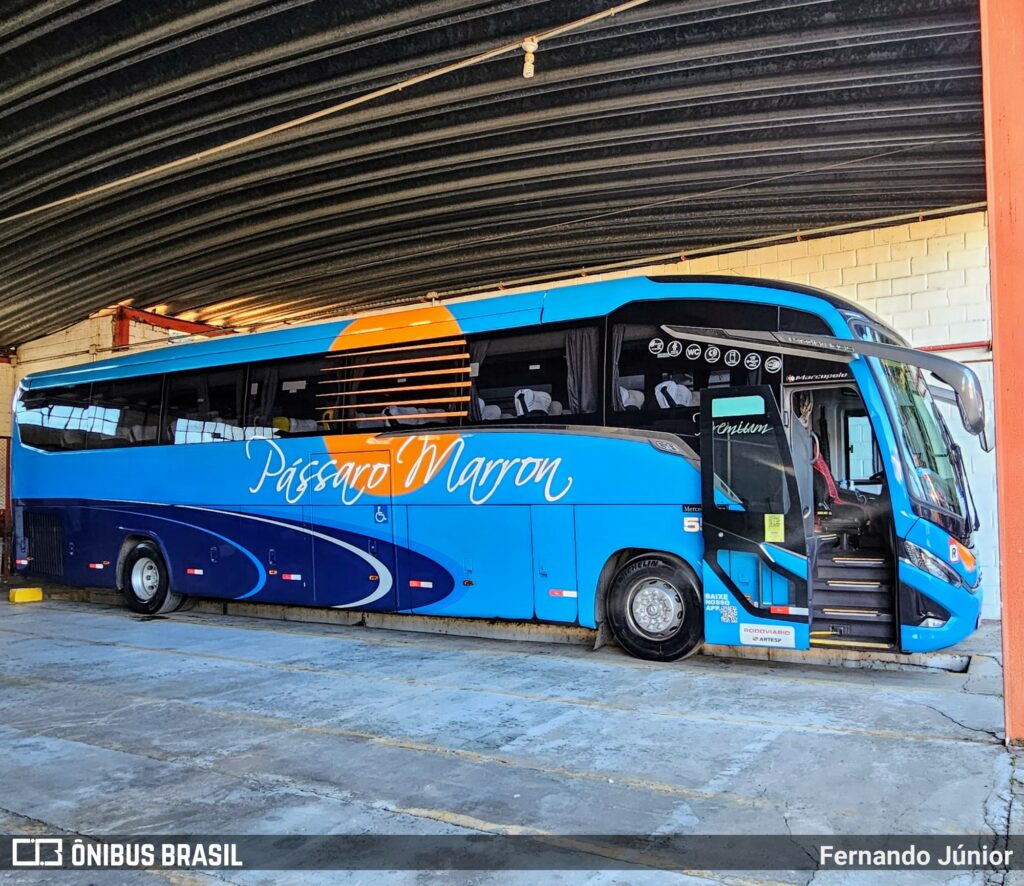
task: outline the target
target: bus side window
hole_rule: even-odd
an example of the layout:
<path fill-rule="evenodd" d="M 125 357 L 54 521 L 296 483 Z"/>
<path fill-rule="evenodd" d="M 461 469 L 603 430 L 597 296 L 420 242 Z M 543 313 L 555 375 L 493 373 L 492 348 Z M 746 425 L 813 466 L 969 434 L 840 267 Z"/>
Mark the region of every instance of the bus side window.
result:
<path fill-rule="evenodd" d="M 87 429 L 87 447 L 93 449 L 155 444 L 158 440 L 159 424 L 163 376 L 140 377 L 93 383 L 90 401 L 91 420 Z"/>
<path fill-rule="evenodd" d="M 600 370 L 600 329 L 596 324 L 566 329 L 539 329 L 470 342 L 470 373 L 472 388 L 469 416 L 470 422 L 512 421 L 564 423 L 570 415 L 573 423 L 595 420 L 599 410 Z"/>
<path fill-rule="evenodd" d="M 86 428 L 92 422 L 89 404 L 90 384 L 25 390 L 16 406 L 15 416 L 21 441 L 26 445 L 50 451 L 67 450 L 81 450 L 86 448 Z"/>
<path fill-rule="evenodd" d="M 244 439 L 242 426 L 244 366 L 224 369 L 176 374 L 167 376 L 167 385 L 164 442 L 175 444 L 230 441 Z"/>
<path fill-rule="evenodd" d="M 250 372 L 247 399 L 245 436 L 250 437 L 285 437 L 316 433 L 321 430 L 319 406 L 329 406 L 331 401 L 317 398 L 318 385 L 323 377 L 321 370 L 326 362 L 322 357 L 296 359 L 253 365 Z"/>

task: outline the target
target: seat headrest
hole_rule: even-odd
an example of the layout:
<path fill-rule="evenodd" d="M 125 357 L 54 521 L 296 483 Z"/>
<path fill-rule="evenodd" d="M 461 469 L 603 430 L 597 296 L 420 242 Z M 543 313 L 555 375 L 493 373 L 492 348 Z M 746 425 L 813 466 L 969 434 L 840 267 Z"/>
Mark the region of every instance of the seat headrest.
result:
<path fill-rule="evenodd" d="M 560 402 L 553 399 L 548 410 L 548 414 L 552 416 L 558 416 L 563 414 L 564 408 Z"/>
<path fill-rule="evenodd" d="M 482 411 L 482 418 L 486 421 L 492 421 L 500 419 L 502 416 L 500 407 L 494 404 L 483 406 Z"/>
<path fill-rule="evenodd" d="M 626 411 L 638 411 L 642 408 L 645 401 L 645 396 L 644 392 L 630 389 L 620 386 L 619 391 L 620 395 L 620 399 Z"/>
<path fill-rule="evenodd" d="M 521 389 L 516 392 L 514 399 L 517 416 L 527 415 L 548 414 L 552 401 L 551 395 L 545 392 L 531 389 Z"/>
<path fill-rule="evenodd" d="M 420 410 L 414 406 L 389 406 L 384 409 L 384 414 L 390 417 L 394 417 L 394 421 L 399 424 L 408 425 L 420 424 L 420 420 L 404 416 L 415 416 L 419 414 Z"/>
<path fill-rule="evenodd" d="M 695 406 L 697 399 L 691 389 L 685 385 L 670 379 L 658 384 L 655 389 L 656 398 L 660 408 L 665 409 L 681 407 Z"/>

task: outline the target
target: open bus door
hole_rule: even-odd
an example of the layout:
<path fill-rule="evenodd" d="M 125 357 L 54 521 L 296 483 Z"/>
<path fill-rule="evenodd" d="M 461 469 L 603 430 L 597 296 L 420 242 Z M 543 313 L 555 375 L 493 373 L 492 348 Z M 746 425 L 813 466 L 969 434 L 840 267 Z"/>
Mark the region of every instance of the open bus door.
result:
<path fill-rule="evenodd" d="M 763 646 L 804 650 L 809 647 L 809 575 L 813 574 L 813 540 L 809 546 L 808 535 L 813 535 L 811 505 L 802 501 L 790 445 L 771 386 L 707 389 L 701 393 L 701 478 L 704 549 L 703 576 L 706 642 L 710 644 Z"/>

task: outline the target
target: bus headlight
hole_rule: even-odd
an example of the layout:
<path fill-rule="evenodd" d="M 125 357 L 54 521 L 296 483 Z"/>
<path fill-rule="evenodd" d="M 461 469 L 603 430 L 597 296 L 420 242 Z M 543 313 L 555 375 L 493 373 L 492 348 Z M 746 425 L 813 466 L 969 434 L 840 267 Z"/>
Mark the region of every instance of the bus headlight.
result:
<path fill-rule="evenodd" d="M 904 540 L 901 543 L 901 556 L 903 560 L 935 577 L 956 587 L 964 586 L 964 580 L 955 570 L 942 560 L 930 552 L 911 542 Z"/>

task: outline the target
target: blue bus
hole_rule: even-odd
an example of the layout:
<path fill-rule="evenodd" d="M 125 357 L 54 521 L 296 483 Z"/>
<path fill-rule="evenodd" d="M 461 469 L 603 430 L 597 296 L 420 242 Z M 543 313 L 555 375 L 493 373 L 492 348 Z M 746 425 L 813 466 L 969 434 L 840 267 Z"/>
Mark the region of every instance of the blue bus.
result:
<path fill-rule="evenodd" d="M 926 371 L 951 388 L 966 429 L 988 448 L 985 409 L 976 375 L 958 363 L 910 349 L 897 333 L 853 303 L 816 289 L 758 280 L 686 277 L 625 279 L 374 312 L 350 319 L 176 345 L 28 376 L 16 395 L 12 482 L 17 572 L 70 585 L 118 588 L 136 613 L 168 613 L 188 596 L 467 618 L 533 621 L 598 629 L 637 657 L 672 661 L 708 644 L 796 649 L 824 646 L 916 652 L 950 646 L 977 628 L 981 609 L 980 573 L 971 545 L 978 523 L 960 450 L 936 408 Z"/>

